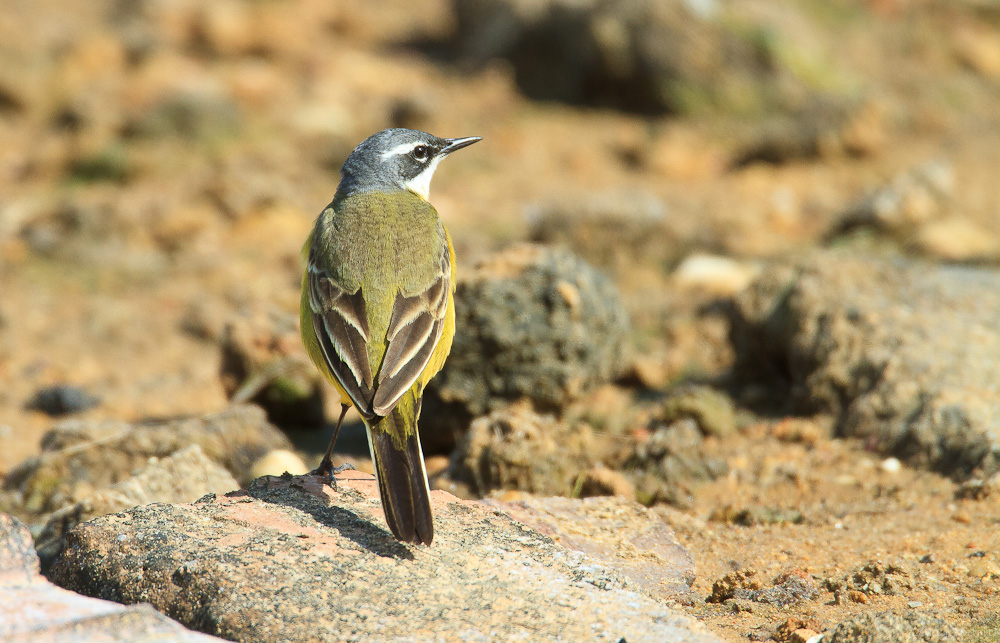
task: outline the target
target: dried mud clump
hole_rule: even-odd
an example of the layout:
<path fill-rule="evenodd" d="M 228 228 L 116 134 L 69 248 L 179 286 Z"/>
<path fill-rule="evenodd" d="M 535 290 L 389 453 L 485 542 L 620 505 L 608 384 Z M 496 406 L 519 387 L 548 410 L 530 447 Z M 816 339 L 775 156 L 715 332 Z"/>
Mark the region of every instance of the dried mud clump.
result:
<path fill-rule="evenodd" d="M 496 489 L 515 489 L 541 495 L 570 495 L 584 475 L 593 469 L 596 440 L 587 425 L 570 426 L 550 416 L 536 414 L 524 405 L 516 405 L 475 420 L 453 456 L 451 477 L 470 486 L 473 492 L 483 496 Z"/>
<path fill-rule="evenodd" d="M 448 452 L 474 419 L 524 397 L 541 411 L 557 411 L 598 386 L 619 375 L 627 364 L 629 321 L 620 296 L 611 281 L 569 251 L 532 245 L 518 245 L 498 254 L 480 265 L 470 277 L 459 284 L 456 295 L 457 332 L 449 359 L 441 373 L 429 384 L 425 397 L 421 428 L 425 451 Z"/>
<path fill-rule="evenodd" d="M 815 583 L 804 572 L 797 570 L 780 574 L 774 579 L 771 587 L 764 587 L 756 577 L 758 573 L 753 568 L 733 572 L 714 582 L 711 595 L 705 599 L 709 603 L 724 603 L 730 600 L 747 601 L 770 604 L 784 608 L 814 599 L 820 593 Z"/>
<path fill-rule="evenodd" d="M 694 419 L 684 418 L 666 425 L 656 424 L 648 439 L 636 445 L 634 453 L 626 464 L 627 472 L 636 480 L 637 500 L 646 505 L 665 503 L 682 508 L 690 506 L 692 499 L 690 484 L 713 480 L 727 473 L 728 467 L 724 459 L 710 455 L 706 449 L 703 433 Z"/>
<path fill-rule="evenodd" d="M 867 603 L 870 596 L 885 595 L 895 595 L 904 590 L 914 589 L 910 575 L 897 565 L 871 561 L 849 576 L 839 579 L 827 578 L 824 582 L 825 589 L 833 593 L 835 600 L 838 604 L 844 603 L 846 599 L 858 603 Z"/>
<path fill-rule="evenodd" d="M 963 640 L 963 630 L 946 622 L 937 616 L 912 610 L 901 613 L 885 612 L 877 614 L 863 613 L 841 623 L 823 637 L 824 643 L 899 643 L 903 642 L 924 643 L 945 643 Z"/>

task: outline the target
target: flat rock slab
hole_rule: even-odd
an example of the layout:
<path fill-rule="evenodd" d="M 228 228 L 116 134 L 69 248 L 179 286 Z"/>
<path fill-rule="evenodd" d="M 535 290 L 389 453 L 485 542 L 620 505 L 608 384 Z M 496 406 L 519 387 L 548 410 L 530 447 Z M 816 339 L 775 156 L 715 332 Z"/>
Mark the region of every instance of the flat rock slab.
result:
<path fill-rule="evenodd" d="M 124 606 L 118 603 L 81 596 L 51 584 L 38 573 L 39 563 L 32 548 L 30 535 L 25 527 L 9 516 L 0 514 L 0 640 L 7 642 L 54 643 L 121 641 L 173 643 L 209 643 L 220 639 L 188 630 L 147 605 Z"/>
<path fill-rule="evenodd" d="M 977 471 L 986 476 L 1000 469 L 1000 272 L 969 267 L 950 267 L 912 262 L 846 258 L 830 253 L 813 257 L 798 266 L 774 268 L 762 275 L 736 302 L 732 332 L 738 371 L 745 382 L 784 381 L 790 386 L 789 396 L 802 411 L 826 411 L 837 415 L 840 435 L 860 437 L 875 447 L 958 478 L 965 478 Z"/>
<path fill-rule="evenodd" d="M 693 557 L 678 541 L 672 530 L 655 514 L 637 503 L 618 497 L 596 497 L 579 500 L 559 497 L 535 498 L 529 497 L 513 502 L 501 503 L 494 501 L 485 502 L 499 507 L 517 520 L 552 538 L 567 549 L 582 552 L 619 572 L 631 582 L 653 597 L 665 600 L 691 600 L 691 583 L 696 576 Z"/>
<path fill-rule="evenodd" d="M 441 490 L 432 492 L 436 529 L 433 547 L 411 546 L 395 541 L 384 526 L 374 477 L 349 471 L 334 491 L 314 477 L 260 478 L 247 490 L 186 505 L 159 504 L 139 507 L 81 524 L 68 534 L 67 546 L 52 568 L 52 579 L 66 588 L 127 603 L 146 601 L 190 627 L 237 641 L 526 641 L 565 640 L 718 642 L 700 623 L 632 589 L 627 578 L 582 553 L 565 550 L 540 532 L 518 523 L 498 509 L 457 499 Z"/>

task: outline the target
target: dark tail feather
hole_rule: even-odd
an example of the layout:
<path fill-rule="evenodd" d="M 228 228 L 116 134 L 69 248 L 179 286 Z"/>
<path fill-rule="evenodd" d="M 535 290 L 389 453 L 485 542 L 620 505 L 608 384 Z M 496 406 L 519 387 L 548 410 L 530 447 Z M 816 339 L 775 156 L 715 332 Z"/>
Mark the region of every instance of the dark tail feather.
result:
<path fill-rule="evenodd" d="M 394 536 L 401 541 L 430 545 L 433 539 L 433 524 L 428 485 L 416 425 L 416 415 L 413 411 L 419 412 L 419 402 L 414 405 L 401 403 L 389 415 L 379 420 L 368 430 L 370 443 L 386 521 Z M 393 439 L 393 435 L 405 437 L 401 449 L 397 447 Z"/>

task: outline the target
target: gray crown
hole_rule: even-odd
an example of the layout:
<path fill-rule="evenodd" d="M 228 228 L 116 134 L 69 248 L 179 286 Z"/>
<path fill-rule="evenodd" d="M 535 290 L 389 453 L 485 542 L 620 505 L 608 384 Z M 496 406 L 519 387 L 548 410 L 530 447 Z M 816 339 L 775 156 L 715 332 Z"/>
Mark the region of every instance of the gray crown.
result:
<path fill-rule="evenodd" d="M 362 192 L 381 191 L 411 190 L 425 197 L 430 180 L 439 162 L 450 153 L 479 141 L 480 137 L 444 139 L 422 131 L 400 128 L 384 130 L 372 135 L 357 146 L 346 160 L 341 170 L 341 179 L 337 194 L 341 197 Z"/>

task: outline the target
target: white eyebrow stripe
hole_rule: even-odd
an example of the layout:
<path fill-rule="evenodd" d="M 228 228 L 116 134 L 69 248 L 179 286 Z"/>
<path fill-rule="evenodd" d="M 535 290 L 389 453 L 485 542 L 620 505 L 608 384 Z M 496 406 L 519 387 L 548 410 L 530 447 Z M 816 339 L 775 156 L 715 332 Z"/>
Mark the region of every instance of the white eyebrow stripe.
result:
<path fill-rule="evenodd" d="M 381 157 L 384 159 L 394 156 L 409 154 L 415 147 L 422 145 L 427 145 L 427 142 L 417 141 L 418 142 L 403 143 L 385 152 L 381 153 Z"/>

